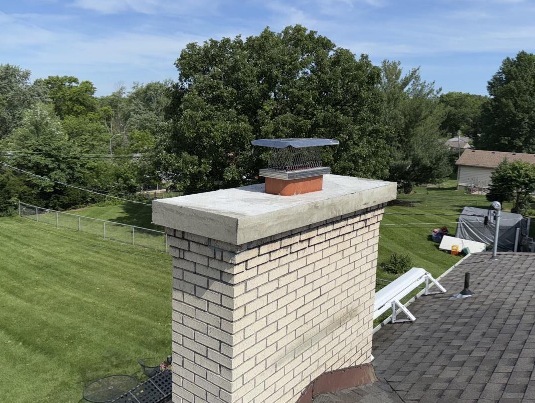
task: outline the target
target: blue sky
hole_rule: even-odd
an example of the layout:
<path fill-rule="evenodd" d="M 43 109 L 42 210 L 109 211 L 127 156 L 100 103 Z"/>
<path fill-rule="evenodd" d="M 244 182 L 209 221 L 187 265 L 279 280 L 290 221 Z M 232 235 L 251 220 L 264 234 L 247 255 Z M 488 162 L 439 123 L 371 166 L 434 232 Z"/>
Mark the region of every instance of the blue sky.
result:
<path fill-rule="evenodd" d="M 0 0 L 0 64 L 13 64 L 32 71 L 32 79 L 56 75 L 71 75 L 94 82 L 98 95 L 107 95 L 124 84 L 128 89 L 133 84 L 168 79 L 176 80 L 178 74 L 174 62 L 186 44 L 214 38 L 257 35 L 267 26 L 276 32 L 288 25 L 300 24 L 329 38 L 338 46 L 347 48 L 357 55 L 364 53 L 377 65 L 384 59 L 399 60 L 405 70 L 420 66 L 422 78 L 433 82 L 445 92 L 458 91 L 487 95 L 486 83 L 498 69 L 504 57 L 515 57 L 520 50 L 535 52 L 535 1 L 527 0 L 249 0 Z"/>

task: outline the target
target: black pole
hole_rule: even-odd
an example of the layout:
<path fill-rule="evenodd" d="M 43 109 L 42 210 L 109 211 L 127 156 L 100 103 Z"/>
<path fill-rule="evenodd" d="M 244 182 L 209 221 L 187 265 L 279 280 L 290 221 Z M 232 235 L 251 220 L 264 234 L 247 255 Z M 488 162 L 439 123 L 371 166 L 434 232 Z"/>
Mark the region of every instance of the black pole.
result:
<path fill-rule="evenodd" d="M 463 295 L 471 295 L 473 294 L 471 290 L 469 289 L 470 277 L 470 273 L 466 272 L 465 275 L 464 284 L 464 288 L 461 292 L 460 294 Z"/>

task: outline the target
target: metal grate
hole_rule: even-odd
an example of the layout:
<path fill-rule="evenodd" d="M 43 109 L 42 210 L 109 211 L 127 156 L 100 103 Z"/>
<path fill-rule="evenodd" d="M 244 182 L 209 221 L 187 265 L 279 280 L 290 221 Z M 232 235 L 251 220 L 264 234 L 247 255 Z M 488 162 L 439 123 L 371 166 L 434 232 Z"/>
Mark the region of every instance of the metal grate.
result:
<path fill-rule="evenodd" d="M 115 403 L 160 403 L 171 397 L 172 387 L 172 374 L 170 369 L 165 370 L 160 372 L 146 381 L 138 385 L 117 399 L 112 401 Z"/>
<path fill-rule="evenodd" d="M 336 140 L 314 138 L 300 139 L 289 138 L 291 139 L 261 139 L 252 141 L 252 145 L 267 147 L 271 149 L 268 158 L 268 169 L 282 171 L 292 171 L 312 169 L 316 169 L 322 167 L 321 154 L 321 146 L 336 145 L 340 143 Z"/>
<path fill-rule="evenodd" d="M 322 163 L 321 158 L 321 150 L 319 147 L 298 149 L 291 147 L 283 148 L 272 149 L 268 158 L 268 168 L 273 169 L 287 171 L 291 171 L 321 167 Z"/>

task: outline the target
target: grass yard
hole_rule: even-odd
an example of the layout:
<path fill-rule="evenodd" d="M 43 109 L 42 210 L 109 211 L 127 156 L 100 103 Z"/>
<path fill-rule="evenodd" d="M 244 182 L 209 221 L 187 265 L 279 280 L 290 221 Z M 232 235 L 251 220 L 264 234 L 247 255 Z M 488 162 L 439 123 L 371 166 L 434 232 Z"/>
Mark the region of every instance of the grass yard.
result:
<path fill-rule="evenodd" d="M 82 398 L 83 385 L 96 378 L 113 374 L 142 374 L 136 359 L 144 357 L 165 358 L 171 351 L 171 261 L 167 254 L 113 242 L 104 241 L 87 234 L 60 229 L 18 218 L 0 218 L 0 343 L 2 350 L 0 365 L 2 376 L 0 383 L 0 395 L 5 402 L 77 402 Z"/>
<path fill-rule="evenodd" d="M 449 181 L 438 187 L 418 187 L 411 195 L 398 195 L 398 205 L 393 205 L 386 208 L 384 217 L 380 227 L 379 256 L 379 263 L 388 259 L 392 253 L 408 254 L 412 260 L 413 266 L 422 267 L 437 276 L 460 260 L 460 256 L 453 256 L 438 249 L 438 244 L 431 241 L 429 237 L 433 228 L 447 226 L 451 235 L 455 236 L 456 222 L 460 213 L 465 206 L 488 208 L 490 204 L 483 195 L 472 195 L 456 190 L 456 181 Z M 378 269 L 378 278 L 390 280 L 397 277 Z M 511 206 L 505 205 L 505 209 Z"/>
<path fill-rule="evenodd" d="M 108 241 L 80 232 L 56 228 L 16 217 L 0 219 L 0 344 L 2 348 L 0 363 L 3 374 L 0 389 L 1 401 L 18 402 L 78 402 L 81 398 L 84 385 L 94 379 L 111 374 L 142 374 L 136 360 L 143 357 L 165 358 L 171 351 L 171 259 L 167 254 Z M 456 191 L 454 183 L 450 182 L 440 187 L 429 188 L 419 187 L 410 195 L 400 195 L 398 205 L 387 206 L 380 230 L 379 261 L 387 260 L 393 252 L 411 255 L 413 265 L 423 267 L 437 277 L 461 258 L 438 250 L 438 245 L 429 239 L 433 228 L 447 226 L 454 235 L 458 216 L 464 206 L 488 207 L 489 203 L 484 196 L 469 195 Z M 151 228 L 151 205 L 127 203 L 88 207 L 74 212 L 81 215 Z M 378 270 L 378 279 L 390 280 L 396 277 Z"/>
<path fill-rule="evenodd" d="M 439 186 L 433 187 L 417 187 L 411 195 L 398 195 L 399 205 L 387 206 L 380 230 L 379 253 L 379 262 L 389 259 L 390 255 L 395 252 L 409 255 L 414 266 L 426 268 L 436 277 L 460 260 L 460 256 L 453 256 L 438 249 L 438 245 L 429 239 L 432 229 L 438 227 L 447 226 L 451 235 L 455 235 L 456 222 L 463 207 L 468 206 L 487 208 L 490 203 L 481 195 L 472 195 L 456 190 L 456 180 L 450 180 Z M 131 203 L 87 207 L 76 211 L 76 214 L 150 228 L 162 229 L 151 224 L 151 206 Z M 379 268 L 378 277 L 382 279 L 391 280 L 397 276 L 382 272 Z M 504 210 L 511 206 L 505 205 Z"/>
<path fill-rule="evenodd" d="M 163 231 L 162 227 L 152 224 L 152 206 L 149 204 L 127 202 L 125 203 L 117 203 L 96 205 L 76 210 L 69 211 L 72 213 L 88 217 L 112 221 L 125 224 Z"/>

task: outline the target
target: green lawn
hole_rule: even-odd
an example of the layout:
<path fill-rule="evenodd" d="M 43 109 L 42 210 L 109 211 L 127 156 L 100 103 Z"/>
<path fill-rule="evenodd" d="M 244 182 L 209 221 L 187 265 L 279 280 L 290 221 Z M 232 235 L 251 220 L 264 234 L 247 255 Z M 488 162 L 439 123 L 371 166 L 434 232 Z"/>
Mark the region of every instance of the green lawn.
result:
<path fill-rule="evenodd" d="M 411 195 L 398 195 L 399 205 L 387 206 L 380 230 L 379 255 L 379 262 L 388 259 L 393 252 L 411 255 L 413 266 L 424 267 L 436 277 L 460 260 L 460 256 L 453 256 L 438 249 L 438 244 L 429 240 L 432 229 L 437 227 L 448 226 L 451 235 L 455 234 L 457 219 L 463 207 L 468 206 L 487 208 L 490 203 L 482 195 L 472 195 L 456 190 L 456 181 L 450 180 L 439 186 L 427 187 L 417 187 Z M 163 229 L 151 224 L 151 206 L 131 203 L 113 205 L 95 206 L 77 210 L 76 214 L 150 228 Z M 378 277 L 383 279 L 392 280 L 395 276 L 383 272 L 378 269 Z M 505 209 L 511 206 L 505 205 Z"/>
<path fill-rule="evenodd" d="M 84 384 L 96 378 L 112 374 L 140 374 L 137 357 L 165 357 L 171 350 L 171 261 L 167 254 L 102 240 L 95 236 L 18 218 L 0 218 L 0 343 L 3 347 L 0 362 L 3 374 L 0 390 L 3 402 L 76 402 L 80 400 Z M 438 250 L 438 245 L 428 239 L 433 228 L 445 226 L 454 234 L 458 215 L 464 206 L 489 207 L 484 196 L 469 195 L 456 191 L 452 182 L 436 188 L 417 188 L 413 194 L 398 196 L 402 204 L 387 207 L 380 229 L 379 261 L 388 259 L 392 252 L 410 254 L 414 266 L 422 266 L 437 277 L 461 258 Z M 151 207 L 129 203 L 124 205 L 97 206 L 73 212 L 82 215 L 146 227 L 150 226 Z M 394 278 L 378 270 L 378 277 L 384 279 Z"/>
<path fill-rule="evenodd" d="M 80 400 L 84 384 L 93 379 L 112 374 L 141 374 L 136 359 L 143 357 L 166 357 L 171 349 L 171 262 L 167 254 L 117 243 L 104 241 L 90 235 L 62 229 L 18 218 L 0 218 L 0 334 L 2 378 L 0 382 L 0 395 L 5 402 L 76 402 Z"/>
<path fill-rule="evenodd" d="M 441 186 L 435 187 L 418 187 L 411 195 L 398 195 L 398 205 L 387 206 L 380 230 L 379 253 L 379 262 L 389 259 L 390 255 L 395 252 L 411 255 L 413 266 L 425 268 L 436 277 L 460 260 L 460 256 L 453 256 L 438 249 L 438 244 L 431 241 L 429 237 L 433 229 L 438 227 L 447 226 L 451 235 L 455 235 L 457 219 L 464 206 L 487 208 L 491 204 L 481 195 L 470 195 L 455 189 L 456 181 L 449 181 Z M 378 278 L 391 279 L 396 277 L 378 270 Z"/>
<path fill-rule="evenodd" d="M 93 218 L 112 221 L 135 226 L 163 231 L 162 227 L 152 224 L 152 208 L 151 204 L 146 204 L 127 202 L 125 203 L 120 203 L 96 205 L 85 208 L 70 211 L 71 213 Z"/>

